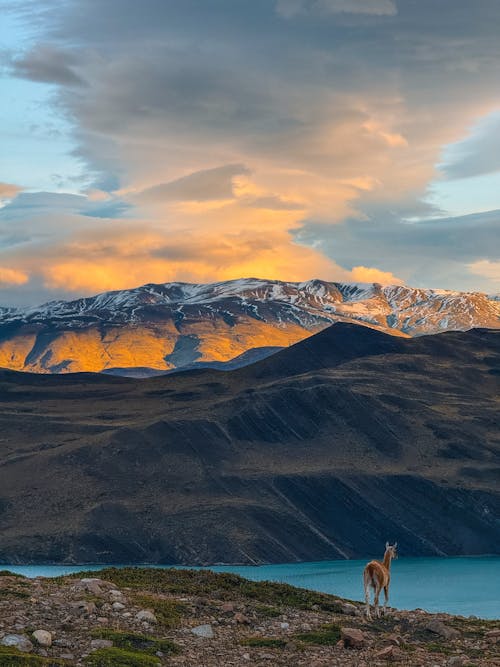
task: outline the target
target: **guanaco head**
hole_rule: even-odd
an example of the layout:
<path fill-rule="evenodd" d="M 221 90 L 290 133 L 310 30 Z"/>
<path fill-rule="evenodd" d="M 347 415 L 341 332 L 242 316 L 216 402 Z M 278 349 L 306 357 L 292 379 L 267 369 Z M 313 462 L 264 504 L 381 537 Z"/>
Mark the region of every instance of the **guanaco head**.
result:
<path fill-rule="evenodd" d="M 397 542 L 394 543 L 394 545 L 390 545 L 389 542 L 386 542 L 385 549 L 385 555 L 390 555 L 388 556 L 392 559 L 397 559 L 398 556 L 397 551 Z"/>

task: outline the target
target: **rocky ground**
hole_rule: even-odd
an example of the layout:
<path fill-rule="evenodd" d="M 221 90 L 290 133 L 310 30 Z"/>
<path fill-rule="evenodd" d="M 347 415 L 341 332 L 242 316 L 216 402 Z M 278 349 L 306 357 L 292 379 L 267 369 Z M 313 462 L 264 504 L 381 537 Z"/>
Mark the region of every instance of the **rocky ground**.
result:
<path fill-rule="evenodd" d="M 429 614 L 421 610 L 407 611 L 392 610 L 383 618 L 370 621 L 365 618 L 359 604 L 281 584 L 251 582 L 232 575 L 190 570 L 109 569 L 99 572 L 99 578 L 84 574 L 56 579 L 28 579 L 2 572 L 0 578 L 0 665 L 88 666 L 93 667 L 143 667 L 167 665 L 202 667 L 225 667 L 246 665 L 328 667 L 339 666 L 372 667 L 386 664 L 420 666 L 500 666 L 500 622 L 440 614 Z"/>

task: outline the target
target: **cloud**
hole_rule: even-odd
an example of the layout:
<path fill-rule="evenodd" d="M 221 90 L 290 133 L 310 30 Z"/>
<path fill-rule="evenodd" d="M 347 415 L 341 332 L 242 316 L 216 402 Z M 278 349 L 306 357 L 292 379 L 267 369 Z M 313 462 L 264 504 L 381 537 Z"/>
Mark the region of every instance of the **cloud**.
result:
<path fill-rule="evenodd" d="M 19 193 L 22 189 L 21 187 L 13 184 L 5 183 L 0 183 L 0 200 L 5 199 L 9 199 L 13 197 Z"/>
<path fill-rule="evenodd" d="M 496 287 L 500 286 L 500 260 L 494 261 L 484 259 L 473 262 L 467 265 L 468 270 L 472 273 L 486 278 L 493 283 Z"/>
<path fill-rule="evenodd" d="M 362 282 L 371 283 L 373 282 L 385 285 L 400 285 L 405 284 L 403 280 L 395 276 L 390 272 L 382 271 L 376 268 L 361 266 L 355 266 L 351 271 L 352 280 L 356 282 Z"/>
<path fill-rule="evenodd" d="M 498 258 L 497 244 L 491 242 L 500 234 L 500 211 L 496 210 L 452 218 L 438 218 L 412 223 L 401 224 L 399 215 L 383 218 L 351 219 L 333 227 L 311 222 L 307 223 L 295 232 L 299 240 L 322 252 L 329 257 L 342 258 L 340 262 L 346 269 L 354 268 L 361 262 L 368 266 L 376 257 L 378 265 L 400 277 L 405 283 L 416 286 L 456 289 L 489 289 L 486 278 L 494 279 L 495 262 Z M 484 280 L 471 280 L 471 273 L 482 276 Z M 471 271 L 471 264 L 476 270 Z"/>
<path fill-rule="evenodd" d="M 70 124 L 75 156 L 100 194 L 22 193 L 0 210 L 0 242 L 31 276 L 38 266 L 40 293 L 47 297 L 71 289 L 92 290 L 160 279 L 219 279 L 246 274 L 288 278 L 316 275 L 329 279 L 373 275 L 377 279 L 447 287 L 488 287 L 488 276 L 471 273 L 466 266 L 482 260 L 493 261 L 494 234 L 498 233 L 496 212 L 455 220 L 428 202 L 429 187 L 436 179 L 496 169 L 495 124 L 492 118 L 483 141 L 473 124 L 498 109 L 498 81 L 500 4 L 495 0 L 481 0 L 481 12 L 466 0 L 371 0 L 286 0 L 249 3 L 199 0 L 144 0 L 138 12 L 136 0 L 73 0 L 69 3 L 41 0 L 30 28 L 35 43 L 15 56 L 14 74 L 27 80 L 50 82 L 50 101 Z M 456 151 L 440 170 L 445 145 L 457 147 Z M 135 254 L 124 254 L 128 246 L 143 248 Z M 30 11 L 33 4 L 18 0 L 18 5 Z M 128 243 L 119 245 L 115 233 Z M 407 221 L 427 218 L 417 225 Z"/>
<path fill-rule="evenodd" d="M 0 211 L 0 267 L 7 261 L 15 264 L 18 271 L 30 276 L 24 299 L 30 303 L 46 300 L 48 292 L 53 297 L 73 297 L 79 294 L 90 294 L 109 289 L 122 289 L 144 283 L 177 280 L 200 282 L 237 278 L 243 275 L 257 275 L 294 280 L 305 280 L 313 274 L 328 279 L 343 279 L 348 274 L 335 263 L 314 250 L 291 243 L 289 229 L 297 215 L 296 211 L 264 209 L 257 210 L 240 204 L 237 196 L 221 206 L 212 207 L 212 201 L 195 202 L 175 201 L 152 208 L 153 219 L 120 219 L 92 217 L 90 206 L 100 205 L 105 193 L 91 192 L 89 196 L 48 193 L 22 193 Z M 22 301 L 22 296 L 16 288 L 10 293 L 2 290 L 2 303 Z M 13 231 L 22 220 L 22 233 Z M 205 207 L 202 219 L 199 207 Z"/>
<path fill-rule="evenodd" d="M 500 111 L 496 110 L 482 118 L 475 124 L 466 138 L 452 145 L 448 146 L 443 157 L 443 163 L 440 168 L 449 179 L 465 178 L 500 171 Z"/>
<path fill-rule="evenodd" d="M 197 171 L 170 182 L 156 185 L 144 190 L 137 195 L 138 199 L 146 202 L 151 201 L 205 201 L 230 199 L 234 198 L 233 187 L 233 177 L 240 175 L 248 174 L 249 170 L 243 164 L 230 164 L 219 167 Z"/>
<path fill-rule="evenodd" d="M 66 193 L 42 192 L 21 192 L 0 209 L 0 223 L 28 222 L 30 218 L 38 218 L 51 215 L 76 214 L 97 218 L 115 218 L 122 217 L 133 205 L 119 198 L 104 193 L 104 197 L 98 199 L 84 195 L 78 195 Z"/>
<path fill-rule="evenodd" d="M 12 69 L 15 75 L 32 81 L 72 86 L 77 85 L 84 85 L 84 80 L 73 70 L 78 61 L 74 55 L 68 52 L 54 47 L 48 44 L 39 44 L 31 51 L 19 57 L 15 58 L 12 62 Z"/>
<path fill-rule="evenodd" d="M 22 285 L 28 282 L 29 278 L 29 275 L 23 271 L 11 268 L 5 267 L 0 266 L 0 289 L 7 285 L 9 286 L 14 285 Z"/>
<path fill-rule="evenodd" d="M 276 5 L 276 10 L 279 15 L 288 19 L 306 12 L 315 12 L 337 14 L 359 14 L 385 16 L 392 16 L 397 14 L 397 8 L 394 0 L 277 0 Z"/>
<path fill-rule="evenodd" d="M 276 195 L 266 195 L 268 196 L 248 197 L 243 197 L 239 200 L 244 206 L 274 210 L 299 211 L 304 209 L 305 205 L 302 203 L 289 200 L 280 197 Z"/>

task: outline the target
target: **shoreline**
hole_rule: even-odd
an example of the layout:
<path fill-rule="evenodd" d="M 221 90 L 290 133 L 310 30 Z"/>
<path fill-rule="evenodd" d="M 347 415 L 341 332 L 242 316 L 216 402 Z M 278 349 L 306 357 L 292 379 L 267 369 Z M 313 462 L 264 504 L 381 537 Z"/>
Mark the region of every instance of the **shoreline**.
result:
<path fill-rule="evenodd" d="M 91 573 L 54 578 L 29 579 L 21 576 L 0 575 L 0 664 L 35 665 L 42 667 L 100 667 L 119 664 L 129 667 L 156 667 L 166 665 L 214 667 L 251 664 L 272 667 L 354 667 L 392 664 L 416 667 L 497 667 L 500 636 L 500 620 L 486 620 L 449 614 L 389 608 L 387 614 L 369 621 L 364 614 L 364 604 L 336 596 L 272 582 L 256 582 L 231 574 L 214 573 L 208 570 L 190 570 L 174 569 L 154 571 L 150 568 L 111 568 L 102 572 L 100 577 L 84 576 Z"/>

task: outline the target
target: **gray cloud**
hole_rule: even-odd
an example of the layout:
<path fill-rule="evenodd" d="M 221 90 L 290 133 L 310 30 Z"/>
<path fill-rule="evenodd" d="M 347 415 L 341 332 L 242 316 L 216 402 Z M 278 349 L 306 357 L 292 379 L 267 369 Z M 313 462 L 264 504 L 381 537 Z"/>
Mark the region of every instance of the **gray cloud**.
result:
<path fill-rule="evenodd" d="M 20 57 L 16 58 L 12 61 L 12 68 L 15 75 L 24 78 L 29 79 L 33 81 L 58 84 L 64 86 L 84 85 L 84 80 L 74 71 L 73 67 L 78 61 L 74 55 L 68 52 L 53 47 L 47 44 L 39 44 L 32 51 Z"/>
<path fill-rule="evenodd" d="M 137 195 L 138 199 L 146 202 L 165 201 L 205 201 L 221 199 L 230 199 L 234 197 L 232 180 L 235 176 L 248 174 L 249 170 L 243 164 L 230 164 L 189 174 L 173 181 L 156 185 L 145 190 Z"/>
<path fill-rule="evenodd" d="M 441 169 L 448 178 L 465 178 L 500 171 L 500 112 L 496 112 L 475 127 L 469 137 L 455 145 L 448 151 Z"/>
<path fill-rule="evenodd" d="M 385 16 L 392 16 L 397 14 L 397 7 L 394 0 L 277 0 L 276 5 L 277 14 L 288 19 L 299 15 L 308 12 L 351 14 L 359 14 Z"/>
<path fill-rule="evenodd" d="M 32 29 L 40 30 L 40 46 L 16 58 L 16 75 L 57 84 L 57 102 L 75 126 L 76 153 L 95 176 L 95 186 L 106 191 L 137 191 L 152 183 L 162 183 L 144 190 L 135 201 L 207 200 L 233 196 L 232 178 L 248 165 L 263 194 L 239 197 L 242 207 L 301 211 L 294 198 L 307 200 L 311 209 L 321 199 L 320 224 L 297 218 L 295 242 L 316 246 L 344 266 L 374 265 L 418 283 L 422 279 L 466 287 L 466 263 L 492 256 L 494 221 L 473 217 L 458 221 L 436 220 L 408 226 L 402 219 L 439 213 L 424 201 L 428 185 L 435 176 L 443 146 L 464 136 L 478 115 L 498 104 L 498 81 L 500 4 L 495 0 L 397 0 L 255 0 L 251 2 L 192 0 L 73 0 L 64 4 L 54 0 L 40 0 Z M 498 169 L 498 126 L 494 124 L 459 144 L 442 168 L 450 179 Z M 118 197 L 103 205 L 102 213 L 123 214 L 125 205 Z M 46 207 L 71 216 L 75 201 L 63 211 L 50 201 Z M 20 220 L 30 211 L 11 208 L 9 214 Z M 331 224 L 350 215 L 343 225 Z"/>
<path fill-rule="evenodd" d="M 417 286 L 438 287 L 453 289 L 487 289 L 487 281 L 473 278 L 467 272 L 466 265 L 482 260 L 499 261 L 500 251 L 492 241 L 500 236 L 500 209 L 464 216 L 432 219 L 415 223 L 401 223 L 399 215 L 382 219 L 348 220 L 341 224 L 329 227 L 310 221 L 294 234 L 298 242 L 321 248 L 328 256 L 333 257 L 344 267 L 349 269 L 358 264 L 376 263 L 378 267 L 402 277 L 410 284 Z"/>
<path fill-rule="evenodd" d="M 290 200 L 287 200 L 275 195 L 268 195 L 270 196 L 250 197 L 252 196 L 241 197 L 239 200 L 242 205 L 252 208 L 259 208 L 278 211 L 280 210 L 285 211 L 299 211 L 304 209 L 304 204 Z"/>

